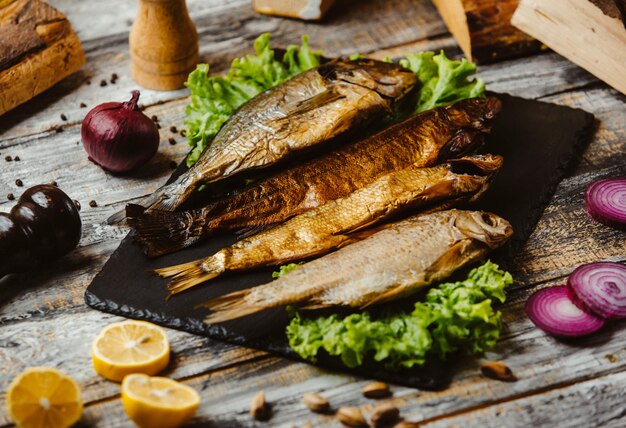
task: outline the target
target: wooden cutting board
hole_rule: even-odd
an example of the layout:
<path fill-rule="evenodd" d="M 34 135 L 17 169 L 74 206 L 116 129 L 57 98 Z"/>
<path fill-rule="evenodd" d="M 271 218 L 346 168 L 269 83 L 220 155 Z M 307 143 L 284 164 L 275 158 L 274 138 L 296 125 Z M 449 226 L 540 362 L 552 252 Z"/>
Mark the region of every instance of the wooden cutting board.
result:
<path fill-rule="evenodd" d="M 131 318 L 146 320 L 165 326 L 271 352 L 291 358 L 299 358 L 288 347 L 285 334 L 288 317 L 283 309 L 269 310 L 247 317 L 216 325 L 208 325 L 202 322 L 207 310 L 194 308 L 200 303 L 214 297 L 271 281 L 272 268 L 221 277 L 166 301 L 165 281 L 147 271 L 154 269 L 185 262 L 206 256 L 235 241 L 234 235 L 223 235 L 191 248 L 153 260 L 147 259 L 133 240 L 131 233 L 123 241 L 85 292 L 85 302 L 93 308 Z M 503 110 L 483 151 L 503 155 L 505 160 L 503 168 L 482 200 L 477 203 L 475 208 L 491 211 L 509 220 L 516 232 L 509 244 L 492 258 L 505 267 L 529 236 L 560 181 L 590 137 L 594 122 L 594 116 L 581 110 L 495 93 L 503 102 Z M 316 362 L 320 366 L 424 389 L 434 389 L 446 386 L 455 372 L 449 363 L 430 362 L 426 368 L 392 372 L 370 362 L 365 366 L 352 370 L 346 369 L 336 358 L 322 357 Z M 170 180 L 185 170 L 182 164 Z M 416 297 L 402 303 L 410 307 Z"/>

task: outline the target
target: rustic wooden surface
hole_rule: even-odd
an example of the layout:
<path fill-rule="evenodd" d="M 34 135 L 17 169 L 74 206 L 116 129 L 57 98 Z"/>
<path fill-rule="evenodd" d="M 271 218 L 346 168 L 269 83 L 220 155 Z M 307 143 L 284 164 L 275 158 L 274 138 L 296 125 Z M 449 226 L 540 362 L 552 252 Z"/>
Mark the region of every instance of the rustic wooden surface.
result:
<path fill-rule="evenodd" d="M 107 101 L 127 99 L 134 84 L 130 78 L 127 37 L 137 3 L 124 0 L 101 2 L 58 0 L 51 2 L 70 18 L 81 40 L 87 57 L 87 66 L 50 90 L 0 118 L 0 209 L 8 210 L 13 204 L 5 198 L 10 191 L 18 197 L 27 186 L 54 180 L 82 205 L 83 235 L 79 249 L 44 270 L 0 279 L 0 402 L 11 379 L 29 365 L 55 366 L 72 374 L 83 387 L 86 407 L 81 426 L 130 427 L 119 400 L 119 386 L 97 376 L 91 367 L 89 352 L 91 339 L 108 323 L 120 318 L 89 309 L 83 302 L 84 290 L 126 233 L 124 229 L 103 224 L 105 219 L 123 205 L 156 189 L 170 173 L 170 162 L 180 162 L 188 149 L 181 136 L 169 133 L 171 124 L 181 128 L 187 91 L 162 92 L 142 91 L 141 103 L 149 115 L 157 115 L 162 125 L 160 153 L 141 171 L 129 178 L 112 177 L 88 161 L 80 142 L 80 123 L 88 107 Z M 454 383 L 444 392 L 427 392 L 393 386 L 393 397 L 386 400 L 399 406 L 405 420 L 422 421 L 429 427 L 468 426 L 595 426 L 626 427 L 624 400 L 626 385 L 626 323 L 615 322 L 593 337 L 574 342 L 557 341 L 533 327 L 522 311 L 527 294 L 539 287 L 560 283 L 580 263 L 602 260 L 626 261 L 626 235 L 588 220 L 582 198 L 586 185 L 598 177 L 626 174 L 626 98 L 573 64 L 550 51 L 481 67 L 480 74 L 490 89 L 585 109 L 598 118 L 596 137 L 560 186 L 512 270 L 517 281 L 504 308 L 505 334 L 498 347 L 484 358 L 504 360 L 515 372 L 520 381 L 506 384 L 480 377 L 477 360 L 467 360 L 456 371 Z M 175 358 L 166 373 L 199 389 L 203 402 L 194 422 L 197 426 L 303 426 L 339 426 L 332 416 L 309 413 L 300 400 L 303 393 L 315 390 L 330 399 L 334 408 L 345 405 L 360 406 L 368 416 L 376 403 L 361 396 L 359 390 L 368 380 L 320 370 L 315 367 L 168 329 Z M 451 56 L 461 53 L 428 0 L 339 1 L 322 25 L 257 15 L 253 12 L 249 0 L 187 0 L 191 15 L 199 29 L 201 57 L 217 71 L 224 70 L 232 58 L 249 51 L 254 38 L 261 32 L 270 31 L 277 46 L 297 42 L 300 34 L 309 34 L 313 45 L 331 55 L 359 52 L 377 57 L 395 56 L 422 49 L 445 49 Z M 269 423 L 253 423 L 248 414 L 249 399 L 262 388 L 273 405 L 273 417 Z M 0 408 L 0 427 L 10 424 L 3 403 Z M 112 73 L 118 73 L 118 83 L 100 87 L 101 79 L 109 80 Z M 19 162 L 4 162 L 6 155 L 21 157 Z M 24 180 L 24 188 L 14 185 L 17 178 Z M 168 138 L 174 137 L 179 144 L 169 145 Z M 97 207 L 88 206 L 95 199 Z"/>

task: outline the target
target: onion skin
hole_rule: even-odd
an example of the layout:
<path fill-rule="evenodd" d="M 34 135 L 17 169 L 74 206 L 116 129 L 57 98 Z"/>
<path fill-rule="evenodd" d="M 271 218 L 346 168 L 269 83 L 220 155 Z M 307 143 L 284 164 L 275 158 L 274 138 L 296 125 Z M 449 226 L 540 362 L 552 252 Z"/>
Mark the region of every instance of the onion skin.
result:
<path fill-rule="evenodd" d="M 155 123 L 142 112 L 137 105 L 140 91 L 132 91 L 132 99 L 124 103 L 110 102 L 98 105 L 87 114 L 82 123 L 81 136 L 84 148 L 89 155 L 89 159 L 107 171 L 117 174 L 127 173 L 136 170 L 147 162 L 156 154 L 159 144 L 159 133 Z"/>
<path fill-rule="evenodd" d="M 595 332 L 604 326 L 605 320 L 585 311 L 575 304 L 572 299 L 572 293 L 569 287 L 563 285 L 545 288 L 537 291 L 527 301 L 525 310 L 529 318 L 536 326 L 550 334 L 557 337 L 575 337 L 587 335 Z"/>
<path fill-rule="evenodd" d="M 587 211 L 592 218 L 601 223 L 617 228 L 626 230 L 626 177 L 616 177 L 598 180 L 591 184 L 587 189 L 585 196 L 585 202 Z"/>
<path fill-rule="evenodd" d="M 25 191 L 16 204 L 9 213 L 0 213 L 0 273 L 0 278 L 9 273 L 26 271 L 46 262 L 51 261 L 67 253 L 76 247 L 81 237 L 81 220 L 78 210 L 71 199 L 60 189 L 52 185 L 45 184 L 32 187 Z"/>
<path fill-rule="evenodd" d="M 568 280 L 568 285 L 572 290 L 578 303 L 588 310 L 606 319 L 617 319 L 626 318 L 626 266 L 611 262 L 598 262 L 582 265 L 573 271 Z"/>

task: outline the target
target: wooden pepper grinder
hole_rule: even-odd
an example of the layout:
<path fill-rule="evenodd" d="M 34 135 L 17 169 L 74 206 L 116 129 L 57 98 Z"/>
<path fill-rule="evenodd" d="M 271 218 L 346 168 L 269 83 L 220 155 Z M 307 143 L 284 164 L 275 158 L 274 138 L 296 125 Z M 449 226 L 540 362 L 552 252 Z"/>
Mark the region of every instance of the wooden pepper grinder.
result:
<path fill-rule="evenodd" d="M 157 90 L 172 90 L 182 88 L 189 74 L 195 67 L 198 62 L 198 37 L 196 29 L 189 16 L 185 0 L 139 0 L 139 8 L 137 17 L 132 27 L 129 38 L 132 76 L 137 83 L 146 88 Z"/>

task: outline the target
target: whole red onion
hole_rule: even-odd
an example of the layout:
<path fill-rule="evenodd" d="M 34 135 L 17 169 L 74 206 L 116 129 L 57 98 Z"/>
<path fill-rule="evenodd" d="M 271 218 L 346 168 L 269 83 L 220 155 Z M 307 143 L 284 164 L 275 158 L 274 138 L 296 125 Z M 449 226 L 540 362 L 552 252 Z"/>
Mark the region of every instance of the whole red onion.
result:
<path fill-rule="evenodd" d="M 131 100 L 122 103 L 111 102 L 98 105 L 87 114 L 82 123 L 81 134 L 83 145 L 89 156 L 89 159 L 111 173 L 124 173 L 137 169 L 151 159 L 158 150 L 159 142 L 159 132 L 154 122 L 139 110 L 137 104 L 140 94 L 138 90 L 133 90 Z"/>

